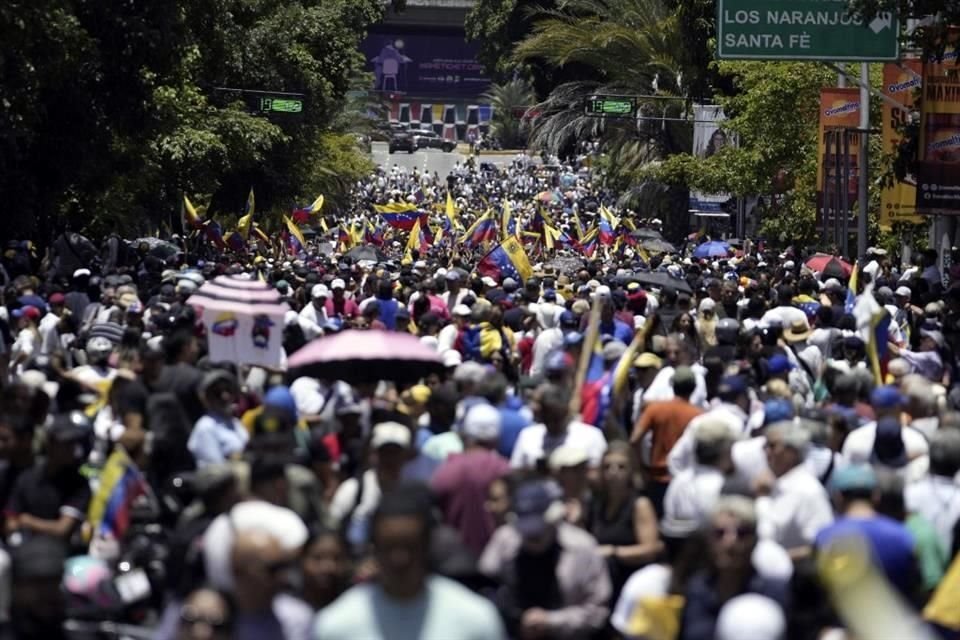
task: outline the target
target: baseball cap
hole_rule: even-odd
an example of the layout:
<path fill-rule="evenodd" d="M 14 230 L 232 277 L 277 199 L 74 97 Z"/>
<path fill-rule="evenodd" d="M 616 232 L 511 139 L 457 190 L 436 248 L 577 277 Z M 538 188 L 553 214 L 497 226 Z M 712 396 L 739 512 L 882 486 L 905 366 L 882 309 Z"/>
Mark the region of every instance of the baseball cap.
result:
<path fill-rule="evenodd" d="M 655 368 L 659 369 L 662 365 L 662 359 L 650 352 L 646 352 L 639 355 L 634 361 L 634 367 L 639 368 Z M 674 375 L 676 377 L 676 371 Z"/>
<path fill-rule="evenodd" d="M 876 488 L 877 482 L 876 474 L 872 466 L 867 464 L 856 464 L 844 466 L 838 469 L 832 474 L 829 483 L 830 489 L 836 491 L 871 490 Z"/>
<path fill-rule="evenodd" d="M 768 361 L 768 373 L 771 375 L 777 375 L 789 372 L 795 368 L 795 366 L 784 354 L 774 354 Z"/>
<path fill-rule="evenodd" d="M 556 301 L 556 291 L 553 289 L 546 289 L 543 294 L 543 299 L 547 301 Z"/>
<path fill-rule="evenodd" d="M 562 350 L 556 350 L 548 355 L 544 367 L 545 371 L 550 372 L 566 371 L 573 367 L 574 363 L 573 359 L 571 355 Z"/>
<path fill-rule="evenodd" d="M 519 486 L 515 492 L 512 512 L 514 517 L 513 525 L 524 538 L 532 538 L 542 535 L 548 527 L 559 522 L 562 518 L 565 510 L 562 503 L 557 500 L 558 492 L 553 484 L 542 480 L 535 480 Z"/>
<path fill-rule="evenodd" d="M 325 284 L 317 284 L 312 287 L 311 292 L 311 297 L 315 299 L 320 298 L 325 298 L 329 296 L 329 291 Z"/>
<path fill-rule="evenodd" d="M 406 448 L 410 446 L 412 438 L 410 429 L 400 423 L 394 422 L 383 422 L 374 426 L 372 432 L 371 446 L 375 449 L 388 445 L 395 445 Z"/>
<path fill-rule="evenodd" d="M 711 298 L 707 297 L 702 300 L 699 305 L 699 311 L 710 311 L 715 310 L 716 306 L 716 302 Z"/>
<path fill-rule="evenodd" d="M 484 403 L 480 403 L 471 407 L 464 417 L 461 429 L 464 436 L 480 441 L 495 441 L 499 438 L 501 427 L 501 418 L 500 413 L 494 406 Z"/>
<path fill-rule="evenodd" d="M 492 277 L 488 276 L 484 276 L 481 281 L 485 286 L 490 287 L 496 287 L 497 285 L 496 281 Z"/>
<path fill-rule="evenodd" d="M 76 279 L 76 278 L 87 277 L 91 276 L 91 271 L 85 268 L 81 268 L 75 270 L 71 276 Z"/>
<path fill-rule="evenodd" d="M 605 361 L 610 361 L 619 359 L 626 351 L 627 347 L 624 343 L 616 340 L 612 340 L 602 347 L 602 356 Z"/>
<path fill-rule="evenodd" d="M 782 398 L 775 398 L 767 400 L 764 404 L 764 417 L 763 422 L 764 426 L 775 423 L 792 419 L 794 415 L 794 410 L 792 404 L 789 400 Z"/>
<path fill-rule="evenodd" d="M 450 269 L 452 270 L 447 271 L 445 275 L 445 279 L 449 281 L 460 281 L 460 275 L 458 271 L 454 269 Z"/>
<path fill-rule="evenodd" d="M 745 393 L 748 387 L 746 379 L 743 376 L 737 375 L 727 376 L 722 378 L 718 389 L 720 395 L 727 394 L 734 394 Z"/>
<path fill-rule="evenodd" d="M 36 307 L 31 305 L 27 305 L 14 310 L 12 312 L 13 317 L 18 318 L 25 317 L 31 320 L 38 320 L 41 316 L 39 309 Z"/>
<path fill-rule="evenodd" d="M 900 286 L 893 292 L 896 296 L 909 298 L 912 296 L 912 292 L 910 288 L 906 286 Z"/>
<path fill-rule="evenodd" d="M 569 346 L 573 346 L 581 344 L 584 340 L 584 336 L 581 332 L 577 331 L 572 331 L 564 335 L 564 345 Z"/>
<path fill-rule="evenodd" d="M 472 314 L 471 308 L 464 304 L 459 304 L 454 307 L 453 312 L 453 316 L 468 317 Z"/>
<path fill-rule="evenodd" d="M 549 458 L 549 467 L 554 471 L 566 468 L 575 467 L 587 463 L 589 458 L 587 452 L 581 447 L 565 445 L 559 447 L 552 452 Z"/>
<path fill-rule="evenodd" d="M 50 295 L 48 300 L 50 304 L 63 304 L 65 301 L 65 297 L 63 293 L 57 292 Z"/>
<path fill-rule="evenodd" d="M 572 311 L 566 310 L 560 314 L 559 323 L 561 327 L 571 328 L 575 328 L 579 326 L 579 321 L 576 315 Z"/>
<path fill-rule="evenodd" d="M 509 277 L 503 280 L 503 287 L 506 291 L 511 292 L 515 291 L 519 286 L 518 282 L 512 278 Z"/>
<path fill-rule="evenodd" d="M 904 399 L 897 388 L 891 385 L 887 385 L 875 388 L 870 396 L 871 405 L 875 408 L 885 409 L 894 408 L 900 406 L 904 403 Z"/>
<path fill-rule="evenodd" d="M 447 368 L 456 367 L 463 363 L 462 356 L 459 351 L 453 349 L 449 349 L 443 352 L 442 357 L 443 365 Z"/>
<path fill-rule="evenodd" d="M 330 285 L 330 290 L 341 289 L 341 290 L 345 289 L 345 283 L 343 279 L 337 278 L 332 281 Z"/>

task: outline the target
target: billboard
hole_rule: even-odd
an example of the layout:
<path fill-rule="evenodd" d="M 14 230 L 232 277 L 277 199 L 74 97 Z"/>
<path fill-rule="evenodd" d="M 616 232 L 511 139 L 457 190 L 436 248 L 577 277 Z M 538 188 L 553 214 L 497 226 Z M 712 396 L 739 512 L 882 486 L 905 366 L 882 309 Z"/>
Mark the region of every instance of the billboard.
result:
<path fill-rule="evenodd" d="M 858 129 L 860 121 L 860 90 L 856 88 L 842 88 L 828 87 L 821 89 L 820 100 L 818 142 L 817 198 L 818 211 L 821 221 L 826 210 L 835 210 L 843 190 L 838 193 L 837 179 L 846 180 L 847 204 L 850 208 L 856 202 L 858 191 L 859 151 L 860 147 L 859 134 L 854 131 L 844 133 L 844 129 Z M 849 173 L 844 177 L 843 166 L 849 161 Z"/>
<path fill-rule="evenodd" d="M 391 93 L 401 93 L 422 96 L 462 97 L 467 98 L 479 96 L 489 89 L 490 81 L 476 57 L 478 49 L 476 44 L 466 42 L 464 35 L 406 32 L 386 32 L 382 33 L 370 33 L 361 45 L 361 50 L 366 59 L 368 71 L 374 74 L 374 90 Z"/>
<path fill-rule="evenodd" d="M 929 60 L 924 63 L 919 154 L 920 159 L 917 165 L 917 190 L 916 207 L 919 212 L 926 214 L 960 214 L 960 67 L 956 66 L 957 51 L 948 49 L 942 60 Z"/>
<path fill-rule="evenodd" d="M 879 222 L 881 228 L 889 230 L 895 222 L 923 223 L 925 219 L 916 212 L 916 178 L 908 174 L 903 182 L 897 180 L 890 186 L 884 188 L 881 194 L 881 208 Z M 916 92 L 922 87 L 922 64 L 920 60 L 906 60 L 900 63 L 889 63 L 884 65 L 882 90 L 885 95 L 908 109 L 912 109 Z M 897 150 L 901 140 L 901 131 L 908 119 L 908 113 L 884 100 L 882 104 L 883 112 L 882 135 L 882 154 L 889 156 Z"/>
<path fill-rule="evenodd" d="M 720 126 L 725 119 L 722 108 L 715 105 L 694 105 L 693 155 L 699 158 L 709 158 L 719 151 L 724 146 L 736 144 L 736 140 Z M 717 213 L 723 211 L 722 207 L 730 200 L 730 194 L 705 194 L 691 190 L 689 198 L 689 210 L 698 212 Z"/>

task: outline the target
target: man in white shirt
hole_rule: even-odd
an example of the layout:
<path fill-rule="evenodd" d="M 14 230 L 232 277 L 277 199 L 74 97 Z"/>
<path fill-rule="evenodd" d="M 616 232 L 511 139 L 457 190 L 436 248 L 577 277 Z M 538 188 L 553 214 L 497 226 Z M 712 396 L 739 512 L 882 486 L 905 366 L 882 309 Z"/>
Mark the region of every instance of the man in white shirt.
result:
<path fill-rule="evenodd" d="M 868 464 L 872 462 L 876 440 L 878 422 L 886 419 L 899 421 L 901 408 L 904 404 L 904 399 L 897 388 L 892 386 L 885 386 L 876 388 L 871 394 L 871 404 L 876 414 L 876 421 L 868 423 L 850 432 L 844 441 L 842 451 L 844 458 L 851 464 Z M 907 459 L 912 460 L 929 453 L 929 446 L 923 434 L 909 426 L 903 426 L 901 433 Z"/>
<path fill-rule="evenodd" d="M 445 326 L 440 331 L 437 337 L 438 342 L 437 351 L 442 354 L 449 350 L 454 348 L 457 338 L 462 330 L 468 327 L 472 312 L 469 306 L 459 304 L 454 307 L 452 311 L 453 321 Z"/>
<path fill-rule="evenodd" d="M 545 384 L 538 388 L 533 399 L 534 413 L 542 422 L 523 428 L 520 432 L 511 457 L 511 468 L 532 470 L 536 468 L 540 460 L 545 459 L 556 449 L 561 446 L 576 447 L 588 453 L 588 465 L 593 471 L 598 469 L 607 446 L 603 433 L 595 427 L 571 418 L 569 412 L 569 391 L 559 385 Z"/>
<path fill-rule="evenodd" d="M 804 462 L 810 443 L 810 433 L 803 427 L 793 422 L 782 422 L 768 427 L 766 449 L 769 468 L 776 479 L 772 482 L 762 479 L 755 483 L 757 491 L 758 533 L 763 537 L 775 540 L 786 549 L 795 561 L 811 554 L 813 543 L 818 532 L 833 521 L 833 513 L 827 492 L 819 481 L 810 471 Z"/>
<path fill-rule="evenodd" d="M 539 307 L 536 315 L 542 330 L 534 340 L 532 361 L 530 375 L 535 377 L 543 372 L 547 356 L 556 349 L 562 346 L 565 333 L 576 330 L 578 326 L 578 321 L 574 313 L 551 304 L 547 303 Z"/>
<path fill-rule="evenodd" d="M 788 285 L 781 285 L 777 290 L 777 294 L 778 306 L 766 312 L 760 320 L 760 325 L 765 327 L 776 324 L 786 328 L 793 327 L 795 323 L 799 326 L 809 327 L 809 322 L 805 312 L 797 307 L 793 306 L 791 302 L 794 296 L 794 292 L 792 287 Z"/>
<path fill-rule="evenodd" d="M 303 329 L 307 340 L 311 340 L 322 334 L 322 328 L 326 323 L 328 319 L 325 308 L 326 302 L 330 295 L 328 288 L 323 284 L 315 284 L 311 290 L 311 304 L 306 305 L 299 313 L 301 326 Z"/>

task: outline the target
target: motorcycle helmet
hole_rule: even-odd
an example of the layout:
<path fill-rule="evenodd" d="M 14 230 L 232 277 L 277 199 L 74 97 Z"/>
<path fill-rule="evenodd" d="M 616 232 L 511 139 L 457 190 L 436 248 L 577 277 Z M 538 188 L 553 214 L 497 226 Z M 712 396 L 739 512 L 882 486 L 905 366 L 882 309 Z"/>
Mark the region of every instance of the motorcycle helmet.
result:
<path fill-rule="evenodd" d="M 740 327 L 738 321 L 731 318 L 724 318 L 718 322 L 715 330 L 715 334 L 719 345 L 728 346 L 736 346 Z"/>

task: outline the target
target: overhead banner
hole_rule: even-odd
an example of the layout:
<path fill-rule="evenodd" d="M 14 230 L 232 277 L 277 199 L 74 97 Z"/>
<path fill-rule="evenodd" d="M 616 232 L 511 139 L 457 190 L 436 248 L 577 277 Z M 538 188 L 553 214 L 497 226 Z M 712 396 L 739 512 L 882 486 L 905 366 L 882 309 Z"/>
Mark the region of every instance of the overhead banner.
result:
<path fill-rule="evenodd" d="M 694 105 L 693 154 L 699 158 L 709 158 L 719 151 L 723 147 L 729 145 L 735 145 L 735 140 L 724 131 L 720 125 L 725 119 L 722 107 L 714 105 Z M 689 208 L 692 212 L 705 213 L 721 213 L 723 205 L 730 200 L 730 194 L 705 194 L 691 190 L 689 198 Z"/>
<path fill-rule="evenodd" d="M 881 209 L 879 223 L 882 229 L 889 230 L 894 223 L 922 223 L 926 220 L 916 211 L 916 176 L 907 174 L 902 182 L 898 180 L 892 185 L 883 189 L 881 196 Z M 909 110 L 913 108 L 917 92 L 922 86 L 923 63 L 919 60 L 905 60 L 900 63 L 889 63 L 883 66 L 883 91 L 886 96 Z M 887 101 L 883 101 L 882 148 L 883 154 L 888 156 L 894 153 L 900 145 L 902 130 L 908 119 L 908 112 L 895 107 Z"/>
<path fill-rule="evenodd" d="M 927 60 L 923 66 L 920 142 L 917 175 L 916 207 L 919 212 L 925 214 L 955 215 L 960 214 L 960 67 L 956 66 L 957 51 L 948 49 L 942 60 Z"/>
<path fill-rule="evenodd" d="M 849 173 L 847 177 L 847 205 L 852 209 L 857 197 L 858 188 L 859 156 L 859 134 L 855 131 L 843 131 L 858 128 L 860 121 L 860 92 L 858 88 L 845 88 L 827 87 L 821 89 L 820 102 L 818 144 L 817 197 L 817 209 L 821 219 L 827 210 L 833 209 L 837 191 L 837 165 L 845 162 L 844 154 L 849 156 Z M 835 144 L 836 140 L 842 141 L 845 136 L 848 143 L 839 145 Z"/>

